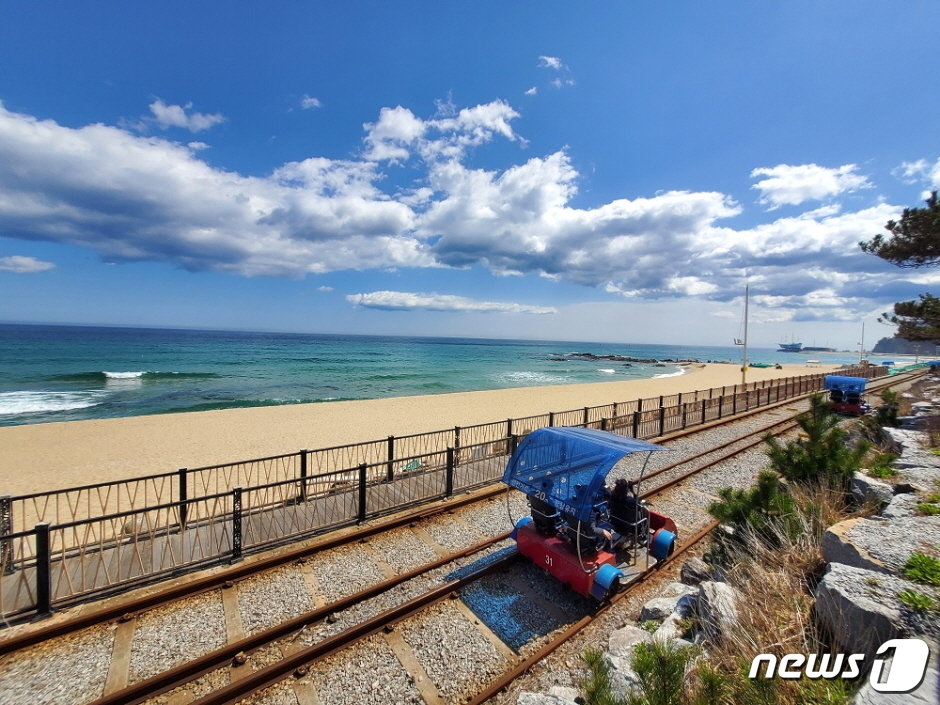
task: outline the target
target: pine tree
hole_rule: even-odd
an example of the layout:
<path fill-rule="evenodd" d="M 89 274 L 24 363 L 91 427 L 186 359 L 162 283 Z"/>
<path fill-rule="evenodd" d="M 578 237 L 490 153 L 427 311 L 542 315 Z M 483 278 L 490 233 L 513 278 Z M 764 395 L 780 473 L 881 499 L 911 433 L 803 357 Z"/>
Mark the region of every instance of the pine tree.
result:
<path fill-rule="evenodd" d="M 802 433 L 799 438 L 784 445 L 768 434 L 765 440 L 769 447 L 767 451 L 773 469 L 789 481 L 800 483 L 821 482 L 847 490 L 853 475 L 861 466 L 862 461 L 869 449 L 869 445 L 861 440 L 851 449 L 847 444 L 847 433 L 839 425 L 841 418 L 831 412 L 831 406 L 818 394 L 811 398 L 811 409 L 796 419 Z"/>

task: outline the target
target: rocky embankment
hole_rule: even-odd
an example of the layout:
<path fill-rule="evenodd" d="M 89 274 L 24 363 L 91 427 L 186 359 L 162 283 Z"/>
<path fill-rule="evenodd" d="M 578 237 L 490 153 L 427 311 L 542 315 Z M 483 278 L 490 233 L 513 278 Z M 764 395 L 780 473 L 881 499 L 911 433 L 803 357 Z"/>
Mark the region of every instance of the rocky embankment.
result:
<path fill-rule="evenodd" d="M 931 655 L 926 675 L 920 686 L 910 693 L 884 693 L 876 691 L 867 680 L 853 700 L 853 705 L 940 703 L 940 645 L 940 588 L 905 578 L 905 567 L 913 553 L 936 557 L 940 551 L 940 457 L 929 450 L 930 430 L 940 431 L 940 380 L 924 386 L 924 401 L 913 404 L 913 416 L 902 418 L 901 428 L 885 429 L 895 444 L 896 460 L 891 463 L 897 475 L 881 481 L 861 472 L 855 475 L 852 491 L 860 503 L 875 503 L 880 511 L 868 517 L 847 519 L 828 528 L 821 545 L 826 567 L 813 592 L 813 618 L 822 632 L 829 635 L 836 651 L 847 654 L 873 654 L 880 645 L 891 639 L 918 637 L 928 643 Z M 682 566 L 681 583 L 670 583 L 660 596 L 645 603 L 637 622 L 610 633 L 604 655 L 616 690 L 625 693 L 640 685 L 630 665 L 636 645 L 655 639 L 676 641 L 680 645 L 702 644 L 706 649 L 719 648 L 724 634 L 734 633 L 740 611 L 758 607 L 746 604 L 735 590 L 699 558 L 691 558 Z M 554 687 L 547 693 L 521 693 L 518 705 L 574 705 L 582 701 L 577 691 L 569 687 Z M 933 607 L 918 608 L 912 595 L 922 595 Z"/>

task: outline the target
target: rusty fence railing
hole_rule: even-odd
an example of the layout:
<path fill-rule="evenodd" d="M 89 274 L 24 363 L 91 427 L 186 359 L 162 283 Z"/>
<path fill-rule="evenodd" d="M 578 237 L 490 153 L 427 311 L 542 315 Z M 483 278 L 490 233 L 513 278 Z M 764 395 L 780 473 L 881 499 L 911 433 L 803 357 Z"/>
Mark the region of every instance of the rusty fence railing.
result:
<path fill-rule="evenodd" d="M 8 620 L 49 613 L 55 607 L 219 562 L 239 560 L 243 555 L 495 482 L 519 439 L 540 427 L 565 425 L 595 428 L 634 438 L 652 438 L 818 390 L 824 375 L 815 374 L 570 410 L 330 448 L 312 450 L 43 493 L 0 498 L 0 618 Z M 883 376 L 884 368 L 866 367 L 849 370 L 845 374 L 872 377 Z"/>

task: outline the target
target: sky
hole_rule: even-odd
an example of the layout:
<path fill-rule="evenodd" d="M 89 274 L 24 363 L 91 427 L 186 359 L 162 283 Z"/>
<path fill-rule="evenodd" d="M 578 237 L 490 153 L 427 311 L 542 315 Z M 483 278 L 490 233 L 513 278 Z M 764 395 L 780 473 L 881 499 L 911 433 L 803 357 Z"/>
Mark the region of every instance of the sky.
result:
<path fill-rule="evenodd" d="M 857 247 L 940 186 L 940 94 L 933 79 L 940 50 L 935 34 L 940 8 L 936 2 L 552 2 L 168 2 L 59 2 L 3 0 L 0 12 L 0 321 L 155 326 L 335 333 L 427 335 L 729 346 L 741 334 L 745 285 L 750 289 L 749 342 L 770 348 L 785 340 L 857 350 L 863 321 L 868 344 L 894 330 L 876 321 L 895 302 L 937 289 L 937 272 L 896 268 Z"/>

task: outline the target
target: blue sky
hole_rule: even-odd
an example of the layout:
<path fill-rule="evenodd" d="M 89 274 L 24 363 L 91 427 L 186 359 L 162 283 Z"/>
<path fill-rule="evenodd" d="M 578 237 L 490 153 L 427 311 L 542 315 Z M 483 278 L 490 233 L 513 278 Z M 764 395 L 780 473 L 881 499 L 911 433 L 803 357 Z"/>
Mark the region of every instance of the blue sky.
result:
<path fill-rule="evenodd" d="M 863 320 L 870 341 L 891 331 L 874 320 L 895 301 L 937 288 L 936 273 L 896 269 L 856 248 L 940 184 L 939 95 L 931 80 L 940 52 L 935 35 L 940 6 L 932 2 L 641 3 L 469 2 L 230 3 L 7 2 L 0 14 L 0 321 L 121 324 L 327 332 L 440 335 L 726 345 L 739 333 L 744 285 L 751 284 L 752 342 L 769 347 L 784 339 L 855 349 Z"/>

